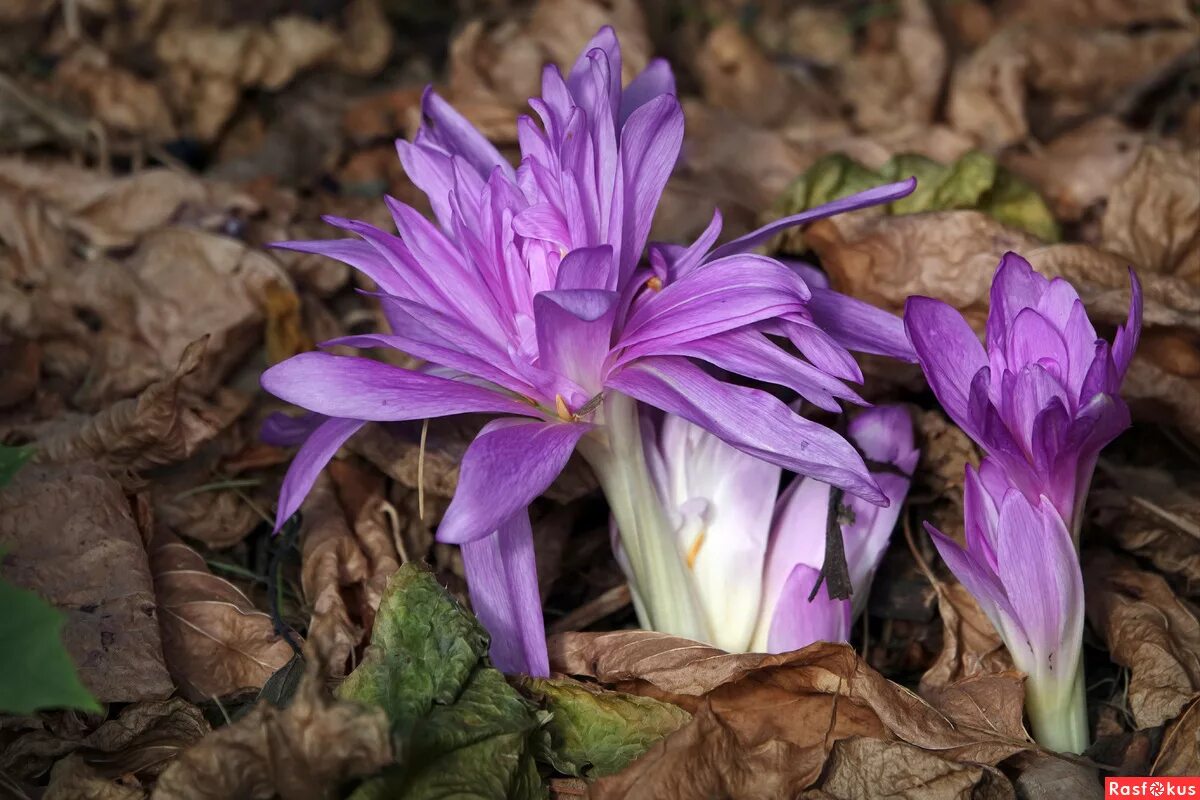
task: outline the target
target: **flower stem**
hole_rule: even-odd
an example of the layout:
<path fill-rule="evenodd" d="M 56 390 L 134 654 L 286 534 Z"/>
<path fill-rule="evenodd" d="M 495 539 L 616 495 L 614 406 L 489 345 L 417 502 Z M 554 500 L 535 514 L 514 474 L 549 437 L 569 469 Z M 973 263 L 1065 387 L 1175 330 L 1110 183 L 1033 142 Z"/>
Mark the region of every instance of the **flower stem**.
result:
<path fill-rule="evenodd" d="M 1056 751 L 1078 754 L 1083 752 L 1089 744 L 1089 735 L 1082 659 L 1078 659 L 1075 670 L 1066 680 L 1053 675 L 1036 679 L 1031 675 L 1026 684 L 1026 706 L 1030 719 L 1035 740 L 1043 746 Z"/>
<path fill-rule="evenodd" d="M 706 642 L 712 640 L 678 545 L 676 533 L 663 508 L 647 466 L 636 400 L 615 392 L 606 396 L 601 413 L 604 423 L 580 442 L 579 450 L 595 471 L 606 497 L 620 533 L 620 540 L 631 568 L 640 624 L 645 628 Z"/>

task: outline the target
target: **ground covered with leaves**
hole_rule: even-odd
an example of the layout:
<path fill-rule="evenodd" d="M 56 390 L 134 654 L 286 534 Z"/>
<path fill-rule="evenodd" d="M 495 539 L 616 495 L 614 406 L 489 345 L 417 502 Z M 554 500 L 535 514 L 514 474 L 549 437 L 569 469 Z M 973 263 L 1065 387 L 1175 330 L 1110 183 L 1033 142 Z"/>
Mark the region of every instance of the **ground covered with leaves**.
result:
<path fill-rule="evenodd" d="M 1191 0 L 847 0 L 843 2 L 562 0 L 426 3 L 380 0 L 239 3 L 232 0 L 18 0 L 0 5 L 0 710 L 0 795 L 22 798 L 541 798 L 1099 798 L 1101 775 L 1200 775 L 1200 332 L 1200 19 Z M 388 225 L 382 193 L 427 208 L 400 168 L 392 141 L 415 133 L 422 89 L 431 82 L 501 148 L 516 149 L 516 120 L 548 60 L 567 66 L 601 24 L 618 29 L 630 78 L 656 54 L 673 61 L 688 122 L 683 157 L 661 203 L 652 239 L 691 242 L 720 207 L 728 236 L 885 180 L 917 175 L 919 191 L 892 205 L 828 219 L 772 241 L 769 250 L 819 263 L 835 288 L 896 312 L 913 293 L 943 298 L 982 326 L 993 269 L 1008 249 L 1075 285 L 1104 336 L 1126 317 L 1129 264 L 1145 286 L 1145 329 L 1124 389 L 1136 423 L 1100 460 L 1082 540 L 1089 620 L 1084 642 L 1092 748 L 1079 760 L 1052 755 L 1031 742 L 1022 720 L 1023 680 L 978 606 L 940 563 L 919 522 L 961 536 L 963 466 L 980 455 L 937 407 L 917 368 L 865 357 L 865 397 L 912 404 L 922 453 L 913 490 L 852 642 L 777 655 L 733 654 L 636 628 L 628 587 L 609 549 L 607 510 L 585 465 L 573 463 L 532 511 L 554 678 L 507 678 L 487 662 L 487 636 L 466 606 L 461 556 L 432 537 L 456 485 L 458 460 L 484 418 L 367 426 L 325 471 L 294 521 L 273 537 L 271 515 L 289 452 L 258 441 L 263 417 L 283 408 L 257 386 L 264 368 L 333 337 L 385 328 L 380 307 L 341 263 L 266 247 L 268 242 L 333 236 L 326 213 Z"/>

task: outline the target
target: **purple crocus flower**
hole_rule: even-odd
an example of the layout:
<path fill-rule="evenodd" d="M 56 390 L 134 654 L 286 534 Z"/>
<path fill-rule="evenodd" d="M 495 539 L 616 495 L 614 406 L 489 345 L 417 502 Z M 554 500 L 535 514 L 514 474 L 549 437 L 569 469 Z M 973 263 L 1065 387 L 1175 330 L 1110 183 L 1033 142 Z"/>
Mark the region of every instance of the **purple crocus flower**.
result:
<path fill-rule="evenodd" d="M 1047 280 L 1016 254 L 1008 253 L 1001 260 L 992 285 L 985 349 L 962 316 L 949 305 L 927 297 L 909 297 L 903 321 L 928 382 L 948 415 L 1008 472 L 1011 481 L 1035 504 L 1044 493 L 1067 522 L 1077 544 L 1084 500 L 1100 450 L 1131 424 L 1128 409 L 1118 392 L 1136 347 L 1141 327 L 1142 300 L 1140 284 L 1131 269 L 1132 294 L 1128 322 L 1117 330 L 1112 345 L 1098 337 L 1074 288 L 1064 279 Z"/>
<path fill-rule="evenodd" d="M 842 527 L 855 602 L 831 600 L 823 590 L 810 603 L 808 599 L 824 559 L 831 486 L 813 478 L 798 478 L 779 496 L 781 468 L 733 448 L 704 429 L 674 415 L 667 415 L 656 425 L 645 419 L 653 431 L 646 441 L 650 473 L 676 537 L 678 559 L 684 563 L 703 618 L 697 626 L 705 632 L 701 639 L 731 652 L 782 652 L 798 649 L 816 641 L 847 641 L 853 614 L 861 610 L 872 577 L 894 528 L 917 459 L 910 416 L 902 406 L 865 409 L 849 424 L 849 437 L 875 466 L 870 473 L 891 503 L 884 509 L 853 496 L 846 499 L 854 519 Z M 632 575 L 619 542 L 613 542 L 638 603 L 642 594 L 636 573 Z"/>
<path fill-rule="evenodd" d="M 843 498 L 850 519 L 841 528 L 852 590 L 851 600 L 832 600 L 825 586 L 809 601 L 824 560 L 831 487 L 813 478 L 800 478 L 791 484 L 778 501 L 765 562 L 762 606 L 752 649 L 774 653 L 796 650 L 817 641 L 848 642 L 853 620 L 864 610 L 869 588 L 901 511 L 919 455 L 915 447 L 911 417 L 903 406 L 882 406 L 861 411 L 848 425 L 848 435 L 872 464 L 871 474 L 890 502 L 882 508 L 851 495 Z"/>
<path fill-rule="evenodd" d="M 780 383 L 827 407 L 857 396 L 840 381 L 862 379 L 846 347 L 912 358 L 897 319 L 831 293 L 815 294 L 797 274 L 771 259 L 745 252 L 778 228 L 899 198 L 912 190 L 913 181 L 882 187 L 806 212 L 713 250 L 719 216 L 700 241 L 685 250 L 655 249 L 648 269 L 641 262 L 656 205 L 681 148 L 684 121 L 668 65 L 657 60 L 622 90 L 620 46 L 609 27 L 595 36 L 565 79 L 553 65 L 543 71 L 542 96 L 529 101 L 539 120 L 519 118 L 521 161 L 515 170 L 479 132 L 431 90 L 423 98 L 422 125 L 413 143 L 397 143 L 408 176 L 428 195 L 437 225 L 403 203 L 387 198 L 399 236 L 356 221 L 327 218 L 358 239 L 283 243 L 284 247 L 331 256 L 359 269 L 375 282 L 392 332 L 343 338 L 338 345 L 397 348 L 428 363 L 422 370 L 406 370 L 370 359 L 303 353 L 267 370 L 261 382 L 275 396 L 328 417 L 299 450 L 285 480 L 277 510 L 281 521 L 294 512 L 324 464 L 365 421 L 411 420 L 473 412 L 504 415 L 485 426 L 464 455 L 457 492 L 438 530 L 439 541 L 461 544 L 473 605 L 492 636 L 492 658 L 501 669 L 545 675 L 548 670 L 527 506 L 549 486 L 577 447 L 595 470 L 621 527 L 625 549 L 643 588 L 644 621 L 649 627 L 694 636 L 694 598 L 673 551 L 673 537 L 650 488 L 640 436 L 637 401 L 679 414 L 744 451 L 798 472 L 818 477 L 870 502 L 887 502 L 854 448 L 839 435 L 794 413 L 770 393 L 719 381 L 691 360 L 696 358 L 749 377 Z M 767 335 L 785 337 L 802 355 L 787 352 Z"/>
<path fill-rule="evenodd" d="M 1066 524 L 1051 500 L 1044 495 L 1033 502 L 1010 481 L 1007 470 L 991 457 L 985 458 L 978 471 L 967 465 L 965 489 L 965 549 L 926 523 L 938 551 L 959 581 L 970 591 L 1002 637 L 1017 666 L 1027 674 L 1026 704 L 1035 737 L 1040 743 L 1055 750 L 1079 753 L 1087 747 L 1088 734 L 1081 654 L 1084 607 L 1082 576 L 1076 550 Z"/>

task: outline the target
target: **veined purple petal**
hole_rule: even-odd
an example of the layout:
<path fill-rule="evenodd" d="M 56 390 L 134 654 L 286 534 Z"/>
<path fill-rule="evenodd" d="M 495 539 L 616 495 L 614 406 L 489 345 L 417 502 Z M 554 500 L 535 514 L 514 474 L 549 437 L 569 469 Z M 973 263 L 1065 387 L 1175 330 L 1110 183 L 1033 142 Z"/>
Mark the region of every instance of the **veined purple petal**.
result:
<path fill-rule="evenodd" d="M 473 412 L 533 415 L 537 413 L 533 407 L 494 391 L 470 384 L 412 371 L 363 358 L 339 356 L 315 352 L 296 355 L 266 370 L 261 377 L 262 388 L 277 397 L 306 409 L 330 416 L 361 420 L 390 421 L 421 419 Z"/>
<path fill-rule="evenodd" d="M 620 103 L 622 61 L 620 45 L 612 26 L 602 26 L 582 50 L 566 79 L 567 86 L 576 103 L 585 109 L 590 116 L 594 116 L 598 107 L 593 93 L 598 89 L 603 89 L 605 105 L 610 115 L 616 112 Z M 603 85 L 598 87 L 588 85 L 602 64 Z"/>
<path fill-rule="evenodd" d="M 850 438 L 871 461 L 894 465 L 907 475 L 912 475 L 920 452 L 915 448 L 911 413 L 903 405 L 893 404 L 863 410 L 850 421 L 847 430 Z"/>
<path fill-rule="evenodd" d="M 738 449 L 801 474 L 812 476 L 879 505 L 885 505 L 887 500 L 868 473 L 861 457 L 847 441 L 833 432 L 796 414 L 778 399 L 763 391 L 724 383 L 711 377 L 685 359 L 674 357 L 655 357 L 628 366 L 608 378 L 608 385 L 650 405 L 678 415 L 704 428 Z"/>
<path fill-rule="evenodd" d="M 827 333 L 806 319 L 791 320 L 785 319 L 780 322 L 789 339 L 814 366 L 835 377 L 858 383 L 862 382 L 863 376 L 860 368 L 850 353 Z"/>
<path fill-rule="evenodd" d="M 664 340 L 671 344 L 694 340 L 788 313 L 802 311 L 809 294 L 801 279 L 779 263 L 761 256 L 743 255 L 712 263 L 667 286 L 636 307 L 626 323 L 619 345 L 626 348 L 656 340 Z M 652 347 L 639 348 L 639 353 L 654 352 Z"/>
<path fill-rule="evenodd" d="M 407 176 L 428 198 L 435 215 L 444 230 L 449 230 L 452 224 L 450 196 L 455 187 L 455 179 L 451 156 L 441 150 L 412 144 L 402 139 L 397 139 L 396 144 L 398 156 Z"/>
<path fill-rule="evenodd" d="M 988 359 L 983 347 L 961 314 L 946 303 L 926 297 L 914 296 L 907 299 L 904 317 L 904 325 L 926 378 L 940 403 L 952 419 L 969 434 L 973 435 L 968 414 L 968 394 L 974 378 L 980 370 L 988 367 Z"/>
<path fill-rule="evenodd" d="M 602 386 L 603 366 L 609 352 L 618 299 L 617 292 L 583 289 L 542 292 L 534 298 L 540 366 L 570 379 L 593 395 L 599 393 Z M 584 397 L 579 402 L 585 402 L 591 397 Z"/>
<path fill-rule="evenodd" d="M 924 526 L 940 555 L 953 575 L 972 595 L 998 631 L 1004 632 L 1003 620 L 1015 618 L 1003 588 L 994 572 L 986 565 L 980 562 L 969 552 L 926 522 Z"/>
<path fill-rule="evenodd" d="M 1113 343 L 1112 354 L 1119 380 L 1123 380 L 1137 347 L 1142 326 L 1143 304 L 1143 296 L 1140 282 L 1135 272 L 1130 267 L 1131 294 L 1130 309 L 1126 324 L 1118 328 Z"/>
<path fill-rule="evenodd" d="M 309 411 L 295 417 L 282 412 L 274 412 L 265 419 L 260 430 L 260 438 L 264 443 L 279 447 L 288 447 L 300 444 L 308 438 L 310 434 L 329 418 Z"/>
<path fill-rule="evenodd" d="M 549 668 L 544 625 L 538 588 L 532 533 L 527 512 L 522 510 L 505 522 L 494 532 L 479 539 L 463 543 L 461 549 L 472 607 L 491 638 L 490 656 L 494 665 L 503 672 L 510 674 L 526 674 L 536 677 L 549 677 Z"/>
<path fill-rule="evenodd" d="M 290 465 L 281 486 L 276 515 L 275 532 L 279 530 L 283 523 L 297 511 L 321 471 L 345 442 L 366 423 L 357 419 L 331 418 L 321 423 L 312 433 L 297 452 Z"/>
<path fill-rule="evenodd" d="M 645 246 L 655 211 L 665 185 L 677 161 L 682 143 L 684 126 L 683 113 L 678 101 L 673 95 L 661 95 L 642 105 L 631 113 L 621 129 L 621 170 L 625 188 L 619 270 L 623 279 L 633 272 Z"/>
<path fill-rule="evenodd" d="M 891 202 L 907 196 L 916 188 L 916 178 L 910 178 L 904 181 L 872 188 L 791 216 L 780 219 L 723 245 L 710 253 L 709 261 L 745 252 L 765 242 L 781 231 L 831 216 Z"/>
<path fill-rule="evenodd" d="M 713 216 L 709 224 L 696 240 L 685 249 L 677 247 L 678 252 L 668 260 L 668 271 L 671 280 L 678 280 L 702 264 L 719 235 L 723 225 L 723 219 L 719 209 L 714 209 Z"/>
<path fill-rule="evenodd" d="M 1052 373 L 1058 382 L 1065 384 L 1068 378 L 1067 369 L 1069 358 L 1066 344 L 1059 331 L 1044 317 L 1031 307 L 1019 311 L 1009 327 L 1006 348 L 1006 359 L 1010 372 L 1018 373 L 1027 365 L 1038 364 Z"/>
<path fill-rule="evenodd" d="M 915 363 L 917 357 L 905 331 L 903 319 L 858 299 L 828 289 L 818 288 L 809 283 L 812 296 L 806 307 L 816 324 L 842 346 L 855 351 L 886 356 Z"/>
<path fill-rule="evenodd" d="M 851 603 L 846 600 L 834 600 L 829 597 L 827 585 L 822 587 L 810 603 L 808 599 L 820 571 L 804 564 L 797 564 L 788 577 L 772 615 L 767 650 L 771 653 L 782 653 L 797 650 L 819 641 L 841 643 L 849 640 L 851 617 Z"/>
<path fill-rule="evenodd" d="M 434 92 L 431 87 L 427 87 L 422 97 L 422 122 L 415 144 L 429 143 L 441 149 L 450 155 L 461 156 L 475 169 L 482 179 L 486 179 L 495 167 L 500 167 L 510 179 L 514 174 L 512 167 L 492 144 L 468 121 L 448 103 Z"/>
<path fill-rule="evenodd" d="M 771 620 L 784 588 L 796 565 L 806 565 L 819 571 L 824 559 L 830 486 L 818 480 L 800 477 L 793 480 L 779 497 L 776 503 L 763 572 L 762 607 L 760 613 L 760 630 L 757 639 L 756 649 L 764 647 L 762 623 Z"/>
<path fill-rule="evenodd" d="M 582 423 L 544 422 L 525 419 L 502 418 L 488 423 L 469 446 L 463 458 L 455 495 L 438 528 L 437 537 L 441 542 L 460 543 L 486 536 L 544 492 L 563 469 L 578 441 L 592 426 Z"/>
<path fill-rule="evenodd" d="M 1062 384 L 1042 364 L 1025 362 L 1025 366 L 1016 374 L 1008 373 L 1005 378 L 1001 412 L 1010 431 L 1016 436 L 1027 453 L 1032 454 L 1034 445 L 1033 436 L 1034 423 L 1037 415 L 1054 401 L 1058 401 L 1065 409 L 1070 407 L 1070 401 Z"/>
<path fill-rule="evenodd" d="M 736 374 L 790 388 L 818 407 L 833 412 L 840 411 L 839 399 L 862 406 L 867 403 L 857 393 L 835 378 L 786 352 L 761 333 L 749 326 L 688 342 L 656 346 L 659 355 L 674 355 L 698 358 Z"/>
<path fill-rule="evenodd" d="M 618 128 L 622 127 L 631 114 L 651 100 L 661 95 L 675 95 L 676 91 L 674 75 L 668 62 L 660 57 L 651 60 L 644 70 L 634 78 L 621 94 L 618 118 Z"/>
<path fill-rule="evenodd" d="M 419 295 L 400 269 L 378 249 L 367 242 L 353 239 L 335 239 L 337 240 L 285 241 L 271 243 L 271 247 L 321 255 L 340 261 L 365 274 L 384 292 L 398 296 L 413 298 Z"/>
<path fill-rule="evenodd" d="M 609 244 L 595 247 L 574 249 L 567 253 L 559 264 L 555 288 L 559 290 L 573 290 L 584 289 L 601 290 L 615 282 L 615 265 L 613 261 L 613 250 Z"/>

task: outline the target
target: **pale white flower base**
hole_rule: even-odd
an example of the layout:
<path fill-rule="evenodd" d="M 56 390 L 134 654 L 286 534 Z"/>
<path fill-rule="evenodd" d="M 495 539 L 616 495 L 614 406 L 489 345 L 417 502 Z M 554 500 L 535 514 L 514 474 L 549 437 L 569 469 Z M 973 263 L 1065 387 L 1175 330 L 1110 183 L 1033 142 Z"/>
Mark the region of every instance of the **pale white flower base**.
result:
<path fill-rule="evenodd" d="M 1060 678 L 1056 675 L 1037 678 L 1031 674 L 1026 683 L 1026 709 L 1030 719 L 1034 739 L 1043 746 L 1054 751 L 1077 754 L 1082 753 L 1089 745 L 1089 735 L 1082 659 L 1078 659 L 1076 668 L 1071 676 Z"/>

